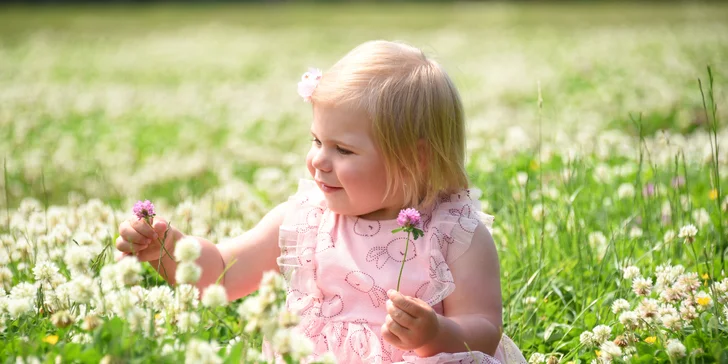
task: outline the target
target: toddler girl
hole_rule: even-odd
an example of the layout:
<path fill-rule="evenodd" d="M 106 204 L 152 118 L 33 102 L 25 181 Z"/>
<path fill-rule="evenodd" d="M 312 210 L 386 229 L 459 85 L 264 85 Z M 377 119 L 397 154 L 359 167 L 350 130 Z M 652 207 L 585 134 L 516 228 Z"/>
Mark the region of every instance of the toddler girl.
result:
<path fill-rule="evenodd" d="M 307 72 L 299 85 L 299 94 L 313 105 L 312 143 L 305 162 L 313 180 L 300 181 L 297 193 L 267 214 L 256 227 L 231 241 L 217 245 L 198 237 L 203 252 L 197 262 L 204 270 L 197 286 L 202 289 L 216 280 L 233 260 L 222 281 L 232 301 L 255 291 L 264 271 L 275 269 L 283 274 L 288 284 L 287 307 L 301 315 L 300 329 L 315 343 L 314 357 L 331 351 L 339 363 L 526 363 L 520 351 L 502 331 L 502 306 L 498 257 L 489 229 L 493 218 L 480 212 L 479 191 L 469 187 L 464 166 L 465 128 L 461 99 L 453 83 L 440 66 L 417 49 L 400 43 L 373 41 L 358 46 L 325 73 Z M 158 262 L 160 247 L 155 239 L 167 229 L 165 220 L 157 218 L 153 229 L 142 221 L 130 220 L 121 224 L 117 248 L 126 254 L 134 254 L 142 261 L 148 261 L 174 285 L 176 263 L 166 255 Z M 421 214 L 420 228 L 425 234 L 407 245 L 407 232 L 392 233 L 398 226 L 396 218 L 402 208 L 416 208 Z M 170 253 L 183 234 L 171 227 L 165 246 Z M 403 262 L 400 290 L 395 290 Z"/>

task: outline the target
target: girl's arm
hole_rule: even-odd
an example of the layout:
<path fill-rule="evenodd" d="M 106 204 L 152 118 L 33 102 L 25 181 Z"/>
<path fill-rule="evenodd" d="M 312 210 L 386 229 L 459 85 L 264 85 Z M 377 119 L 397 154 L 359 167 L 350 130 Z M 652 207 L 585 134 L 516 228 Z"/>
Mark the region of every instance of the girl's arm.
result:
<path fill-rule="evenodd" d="M 450 269 L 457 287 L 443 302 L 445 315 L 438 315 L 438 328 L 435 337 L 426 344 L 415 350 L 416 354 L 421 357 L 432 356 L 442 352 L 456 353 L 466 351 L 465 342 L 472 351 L 480 351 L 490 355 L 494 354 L 499 344 L 502 333 L 502 304 L 498 255 L 491 234 L 481 222 L 476 229 L 471 245 L 465 253 L 456 260 L 457 264 L 451 264 Z"/>
<path fill-rule="evenodd" d="M 259 284 L 264 272 L 270 270 L 279 270 L 276 259 L 280 254 L 280 249 L 278 243 L 278 231 L 287 210 L 287 203 L 282 203 L 269 212 L 254 228 L 235 238 L 223 243 L 215 244 L 203 238 L 195 237 L 201 245 L 201 254 L 196 263 L 202 267 L 202 274 L 196 285 L 201 292 L 209 285 L 215 283 L 224 272 L 220 282 L 226 289 L 230 301 L 234 300 L 247 295 L 258 289 Z M 160 260 L 149 261 L 150 265 L 171 284 L 175 285 L 176 262 L 165 253 L 159 265 Z M 176 229 L 172 229 L 173 238 L 168 240 L 174 242 L 186 237 Z M 174 256 L 174 244 L 168 244 L 167 250 Z M 165 223 L 159 230 L 163 232 L 166 227 Z"/>

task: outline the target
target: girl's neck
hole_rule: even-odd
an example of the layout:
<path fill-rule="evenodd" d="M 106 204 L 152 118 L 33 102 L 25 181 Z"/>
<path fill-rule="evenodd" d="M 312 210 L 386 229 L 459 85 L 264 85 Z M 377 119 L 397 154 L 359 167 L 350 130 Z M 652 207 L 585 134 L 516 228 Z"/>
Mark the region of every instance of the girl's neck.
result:
<path fill-rule="evenodd" d="M 366 220 L 391 220 L 396 219 L 399 213 L 400 209 L 388 208 L 383 208 L 378 210 L 377 210 L 364 214 L 357 216 L 360 218 Z"/>

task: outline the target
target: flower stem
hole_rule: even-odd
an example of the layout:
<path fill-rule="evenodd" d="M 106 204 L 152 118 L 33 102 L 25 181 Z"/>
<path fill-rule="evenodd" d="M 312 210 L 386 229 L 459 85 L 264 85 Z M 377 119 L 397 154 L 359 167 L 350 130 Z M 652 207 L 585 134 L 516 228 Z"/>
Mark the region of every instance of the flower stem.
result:
<path fill-rule="evenodd" d="M 398 279 L 396 290 L 399 291 L 400 284 L 403 271 L 405 262 L 406 262 L 407 255 L 409 243 L 410 231 L 408 231 L 407 234 L 406 241 L 406 245 L 404 254 L 401 267 L 399 274 Z"/>

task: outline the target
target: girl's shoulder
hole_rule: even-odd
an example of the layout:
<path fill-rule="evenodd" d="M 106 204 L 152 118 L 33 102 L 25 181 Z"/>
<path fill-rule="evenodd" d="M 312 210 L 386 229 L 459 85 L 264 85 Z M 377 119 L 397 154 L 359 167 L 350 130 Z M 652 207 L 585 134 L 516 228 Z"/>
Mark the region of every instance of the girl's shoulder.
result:
<path fill-rule="evenodd" d="M 479 224 L 483 224 L 488 230 L 492 229 L 495 217 L 481 211 L 482 205 L 480 198 L 483 192 L 476 188 L 470 188 L 451 193 L 441 194 L 432 207 L 425 212 L 422 217 L 422 226 L 426 238 L 436 243 L 448 262 L 453 262 L 465 252 L 471 245 L 475 231 Z"/>

